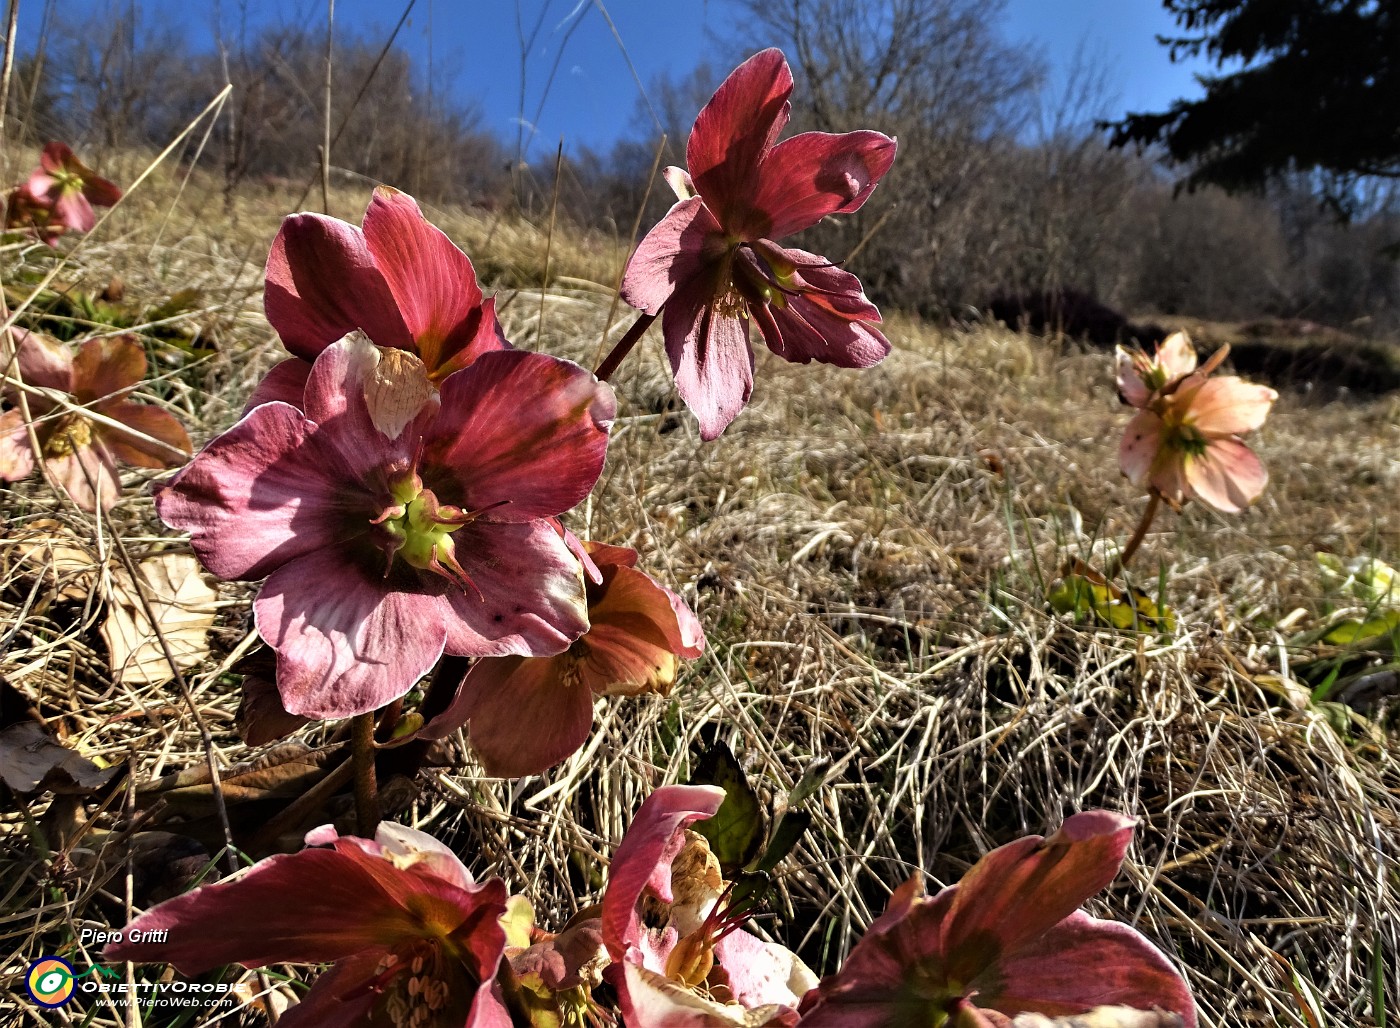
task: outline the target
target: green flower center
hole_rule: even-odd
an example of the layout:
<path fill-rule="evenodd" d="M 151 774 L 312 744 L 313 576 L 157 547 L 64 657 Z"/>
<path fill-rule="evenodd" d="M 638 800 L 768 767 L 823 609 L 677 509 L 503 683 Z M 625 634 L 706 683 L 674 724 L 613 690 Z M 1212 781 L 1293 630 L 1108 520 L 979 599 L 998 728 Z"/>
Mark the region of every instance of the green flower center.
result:
<path fill-rule="evenodd" d="M 469 511 L 457 506 L 439 503 L 433 491 L 424 487 L 421 478 L 412 470 L 396 477 L 391 483 L 390 490 L 393 502 L 370 522 L 379 529 L 378 543 L 389 559 L 384 574 L 389 575 L 395 558 L 400 558 L 411 567 L 436 573 L 464 588 L 476 588 L 458 562 L 452 533 L 475 521 L 480 515 L 506 502 L 502 501 L 476 511 Z"/>

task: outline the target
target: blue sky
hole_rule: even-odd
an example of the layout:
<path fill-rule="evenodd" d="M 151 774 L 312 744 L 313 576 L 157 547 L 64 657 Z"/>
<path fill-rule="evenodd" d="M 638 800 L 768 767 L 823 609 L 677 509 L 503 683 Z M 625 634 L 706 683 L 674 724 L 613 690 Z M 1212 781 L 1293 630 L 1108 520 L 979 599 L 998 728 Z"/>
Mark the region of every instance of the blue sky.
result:
<path fill-rule="evenodd" d="M 426 67 L 430 59 L 436 85 L 478 105 L 485 125 L 512 144 L 521 118 L 519 19 L 527 36 L 538 18 L 541 27 L 527 55 L 524 120 L 534 139 L 533 154 L 551 153 L 561 137 L 570 151 L 585 146 L 604 150 L 620 137 L 650 135 L 648 122 L 638 113 L 638 87 L 627 59 L 644 85 L 662 72 L 683 73 L 705 59 L 717 59 L 737 13 L 727 0 L 602 0 L 623 46 L 592 0 L 418 0 L 398 41 Z M 1154 35 L 1174 32 L 1174 23 L 1156 0 L 1008 0 L 1001 31 L 1007 39 L 1048 60 L 1053 78 L 1064 78 L 1078 53 L 1101 73 L 1112 105 L 1104 114 L 1163 108 L 1177 97 L 1200 95 L 1191 75 L 1205 67 L 1172 65 Z M 212 47 L 219 19 L 230 36 L 245 9 L 251 24 L 279 19 L 320 29 L 326 21 L 327 0 L 184 0 L 144 0 L 136 5 L 146 18 L 175 24 L 195 45 Z M 386 39 L 408 0 L 335 0 L 336 22 L 378 40 Z M 91 25 L 104 24 L 103 11 L 127 10 L 131 0 L 61 0 L 59 16 L 82 17 Z M 21 47 L 34 38 L 43 4 L 21 3 Z M 554 79 L 545 89 L 556 60 Z"/>

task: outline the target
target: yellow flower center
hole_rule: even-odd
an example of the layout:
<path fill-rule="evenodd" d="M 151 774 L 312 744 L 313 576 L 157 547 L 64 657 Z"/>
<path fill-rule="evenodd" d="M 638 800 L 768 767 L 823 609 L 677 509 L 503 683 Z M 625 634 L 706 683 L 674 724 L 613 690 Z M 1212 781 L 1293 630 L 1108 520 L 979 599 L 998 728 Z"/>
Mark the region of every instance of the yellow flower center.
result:
<path fill-rule="evenodd" d="M 77 451 L 91 446 L 93 437 L 91 423 L 79 414 L 69 414 L 60 419 L 44 443 L 43 452 L 46 459 L 55 459 L 68 456 Z"/>

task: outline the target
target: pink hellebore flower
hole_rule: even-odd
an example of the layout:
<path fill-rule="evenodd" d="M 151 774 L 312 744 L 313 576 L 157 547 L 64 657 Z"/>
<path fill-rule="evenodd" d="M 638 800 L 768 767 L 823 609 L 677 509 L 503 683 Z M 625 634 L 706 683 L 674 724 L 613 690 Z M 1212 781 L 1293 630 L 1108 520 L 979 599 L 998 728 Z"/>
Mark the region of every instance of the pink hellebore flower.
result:
<path fill-rule="evenodd" d="M 914 1024 L 960 1028 L 1002 1028 L 1017 1014 L 1070 1015 L 1111 1004 L 1143 1009 L 1158 1007 L 1180 1014 L 1187 1028 L 1197 1024 L 1189 988 L 1164 956 L 1138 932 L 1123 923 L 1096 919 L 1075 908 L 1115 878 L 1131 840 L 1134 820 L 1108 811 L 1093 811 L 1070 816 L 1052 837 L 1028 836 L 989 852 L 957 883 L 926 899 L 917 875 L 896 889 L 884 914 L 874 922 L 836 974 L 827 977 L 803 1005 L 803 1028 L 893 1028 Z"/>
<path fill-rule="evenodd" d="M 896 140 L 872 130 L 837 134 L 809 132 L 776 142 L 789 117 L 793 78 L 781 51 L 769 48 L 748 59 L 727 78 L 696 119 L 687 147 L 688 172 L 668 167 L 667 179 L 680 199 L 639 245 L 626 270 L 621 291 L 627 302 L 653 316 L 662 310 L 666 347 L 681 398 L 697 413 L 703 439 L 715 439 L 744 406 L 751 394 L 754 360 L 749 344 L 749 318 L 755 323 L 769 348 L 787 361 L 859 368 L 876 365 L 891 350 L 888 341 L 869 323 L 881 320 L 877 308 L 865 297 L 857 278 L 820 256 L 772 242 L 815 224 L 828 215 L 854 212 L 861 207 L 894 160 Z"/>
<path fill-rule="evenodd" d="M 164 468 L 180 461 L 174 451 L 191 452 L 189 437 L 174 416 L 154 406 L 128 399 L 148 367 L 143 347 L 133 336 L 87 339 L 75 357 L 66 345 L 36 333 L 13 328 L 14 352 L 0 337 L 0 373 L 8 372 L 12 356 L 24 384 L 70 393 L 72 402 L 131 429 L 132 433 L 64 408 L 54 400 L 30 392 L 26 398 L 43 459 L 51 475 L 80 508 L 90 511 L 111 509 L 121 492 L 117 461 L 144 468 Z M 19 481 L 35 469 L 35 457 L 19 405 L 19 388 L 6 386 L 0 396 L 15 407 L 0 414 L 0 481 Z"/>
<path fill-rule="evenodd" d="M 1237 437 L 1262 425 L 1278 395 L 1272 388 L 1248 383 L 1234 376 L 1208 377 L 1225 355 L 1224 347 L 1197 371 L 1196 356 L 1185 334 L 1179 333 L 1167 339 L 1154 362 L 1119 351 L 1118 387 L 1125 400 L 1140 409 L 1127 426 L 1119 450 L 1120 468 L 1134 485 L 1147 485 L 1177 510 L 1194 497 L 1223 512 L 1237 513 L 1261 495 L 1269 477 L 1258 457 Z"/>
<path fill-rule="evenodd" d="M 591 728 L 594 698 L 598 696 L 631 696 L 652 692 L 667 695 L 674 681 L 678 657 L 694 658 L 702 652 L 705 639 L 698 621 L 679 596 L 634 567 L 638 556 L 632 549 L 587 542 L 589 580 L 586 585 L 590 629 L 562 653 L 547 657 L 512 656 L 480 659 L 469 669 L 450 708 L 421 734 L 428 738 L 443 738 L 470 718 L 472 743 L 489 775 L 507 777 L 537 774 L 565 759 L 583 745 Z"/>
<path fill-rule="evenodd" d="M 499 919 L 506 910 L 506 887 L 499 878 L 478 884 L 451 851 L 427 835 L 401 826 L 382 822 L 374 841 L 338 835 L 330 825 L 307 834 L 307 850 L 266 859 L 227 881 L 195 889 L 147 911 L 129 925 L 124 938 L 164 938 L 162 942 L 116 942 L 104 947 L 104 961 L 170 962 L 187 977 L 234 962 L 253 968 L 275 963 L 333 963 L 301 1001 L 277 1021 L 282 1028 L 310 1028 L 331 1025 L 509 1028 L 511 1022 L 495 979 L 507 941 Z"/>
<path fill-rule="evenodd" d="M 266 317 L 294 357 L 275 366 L 253 394 L 248 406 L 277 399 L 299 406 L 311 362 L 328 345 L 359 329 L 376 345 L 404 350 L 420 357 L 434 386 L 487 351 L 510 349 L 497 321 L 493 299 L 484 299 L 471 261 L 443 232 L 427 222 L 413 197 L 387 186 L 375 188 L 361 229 L 335 218 L 309 213 L 287 216 L 275 238 L 267 261 L 264 303 Z"/>
<path fill-rule="evenodd" d="M 456 655 L 558 654 L 588 628 L 580 564 L 557 533 L 551 518 L 583 500 L 600 474 L 615 403 L 611 391 L 578 366 L 549 356 L 515 351 L 491 352 L 432 389 L 418 358 L 352 336 L 324 349 L 305 384 L 304 411 L 278 401 L 261 405 L 208 445 L 157 497 L 157 510 L 169 526 L 191 532 L 193 548 L 210 571 L 230 581 L 268 578 L 254 604 L 257 629 L 278 655 L 277 684 L 287 713 L 331 719 L 371 711 L 401 696 L 447 652 Z"/>
<path fill-rule="evenodd" d="M 728 889 L 703 837 L 685 830 L 690 823 L 713 816 L 724 798 L 724 790 L 711 786 L 668 786 L 657 790 L 644 801 L 614 855 L 602 906 L 602 935 L 612 962 L 604 974 L 618 991 L 624 1022 L 631 1028 L 796 1025 L 798 1003 L 818 980 L 796 955 L 780 945 L 764 942 L 740 927 L 742 919 L 726 912 Z"/>
<path fill-rule="evenodd" d="M 50 242 L 65 229 L 88 233 L 97 223 L 93 205 L 113 207 L 121 198 L 122 190 L 111 182 L 98 176 L 78 159 L 65 143 L 51 142 L 42 150 L 40 166 L 11 196 L 12 210 L 28 218 Z"/>

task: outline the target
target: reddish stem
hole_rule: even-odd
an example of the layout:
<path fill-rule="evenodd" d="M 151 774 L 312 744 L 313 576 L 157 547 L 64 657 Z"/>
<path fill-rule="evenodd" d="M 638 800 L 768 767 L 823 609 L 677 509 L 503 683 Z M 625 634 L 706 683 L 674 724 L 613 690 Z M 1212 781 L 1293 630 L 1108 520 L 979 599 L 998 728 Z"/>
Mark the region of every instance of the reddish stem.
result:
<path fill-rule="evenodd" d="M 1117 563 L 1120 571 L 1125 567 L 1142 544 L 1161 503 L 1161 494 L 1154 488 L 1149 495 L 1149 500 L 1133 536 L 1124 548 Z"/>
<path fill-rule="evenodd" d="M 648 314 L 643 312 L 613 348 L 596 369 L 595 374 L 599 381 L 607 382 L 650 325 L 656 320 L 657 314 Z"/>
<path fill-rule="evenodd" d="M 354 764 L 354 790 L 357 830 L 358 836 L 368 839 L 374 838 L 380 818 L 377 782 L 375 768 L 375 713 L 371 712 L 355 715 L 352 720 L 352 760 Z"/>

